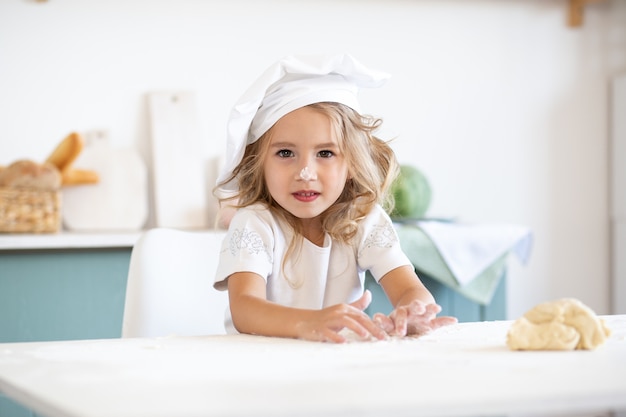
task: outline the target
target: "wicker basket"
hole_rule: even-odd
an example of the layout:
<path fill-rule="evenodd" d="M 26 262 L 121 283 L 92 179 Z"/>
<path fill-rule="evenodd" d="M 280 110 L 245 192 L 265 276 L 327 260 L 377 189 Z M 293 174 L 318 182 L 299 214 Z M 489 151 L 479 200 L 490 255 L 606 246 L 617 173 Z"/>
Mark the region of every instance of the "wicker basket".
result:
<path fill-rule="evenodd" d="M 7 233 L 53 233 L 60 231 L 61 221 L 61 200 L 59 191 L 49 191 L 26 189 L 0 187 L 0 232 Z"/>

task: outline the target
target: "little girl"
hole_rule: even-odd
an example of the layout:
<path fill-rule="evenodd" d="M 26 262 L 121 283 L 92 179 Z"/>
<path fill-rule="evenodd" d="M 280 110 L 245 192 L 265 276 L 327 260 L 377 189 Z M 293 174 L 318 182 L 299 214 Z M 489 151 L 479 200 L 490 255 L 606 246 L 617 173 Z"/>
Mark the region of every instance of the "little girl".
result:
<path fill-rule="evenodd" d="M 216 191 L 221 202 L 237 209 L 230 222 L 221 253 L 214 287 L 229 292 L 230 309 L 226 325 L 227 331 L 321 341 L 345 342 L 347 330 L 365 339 L 422 334 L 440 326 L 456 322 L 452 317 L 435 317 L 441 309 L 416 275 L 413 267 L 401 249 L 392 222 L 383 207 L 390 208 L 388 190 L 399 169 L 394 154 L 387 144 L 372 134 L 382 121 L 359 114 L 358 87 L 377 87 L 386 80 L 388 75 L 367 69 L 348 54 L 329 57 L 287 57 L 268 69 L 235 106 L 229 119 L 227 153 Z M 363 289 L 366 270 L 370 272 L 383 288 L 395 310 L 388 316 L 378 313 L 371 319 L 364 311 L 371 301 L 371 294 Z"/>

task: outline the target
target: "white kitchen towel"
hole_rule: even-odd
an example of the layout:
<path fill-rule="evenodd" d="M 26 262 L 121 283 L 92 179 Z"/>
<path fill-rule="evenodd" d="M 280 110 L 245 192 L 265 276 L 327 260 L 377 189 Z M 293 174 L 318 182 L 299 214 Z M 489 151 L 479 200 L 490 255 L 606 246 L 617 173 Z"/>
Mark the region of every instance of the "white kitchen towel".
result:
<path fill-rule="evenodd" d="M 527 263 L 530 254 L 532 243 L 532 233 L 527 227 L 505 224 L 460 224 L 452 222 L 430 221 L 419 221 L 418 225 L 431 239 L 453 275 L 461 286 L 465 285 L 473 280 L 498 259 L 509 252 L 514 253 L 523 264 Z"/>

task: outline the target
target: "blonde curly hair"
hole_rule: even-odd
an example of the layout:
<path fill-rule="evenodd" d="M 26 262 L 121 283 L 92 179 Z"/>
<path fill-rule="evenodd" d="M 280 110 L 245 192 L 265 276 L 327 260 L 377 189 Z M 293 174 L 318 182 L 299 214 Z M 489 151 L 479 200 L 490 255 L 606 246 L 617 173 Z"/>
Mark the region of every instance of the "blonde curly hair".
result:
<path fill-rule="evenodd" d="M 362 115 L 346 105 L 333 102 L 320 102 L 306 106 L 327 116 L 335 133 L 339 148 L 348 164 L 348 178 L 343 191 L 338 200 L 321 215 L 323 229 L 332 239 L 348 244 L 355 236 L 358 230 L 358 224 L 373 208 L 377 204 L 381 204 L 388 213 L 393 209 L 393 197 L 388 190 L 400 171 L 394 152 L 387 143 L 372 134 L 382 124 L 382 119 Z M 238 183 L 238 191 L 235 196 L 219 199 L 221 206 L 225 203 L 236 208 L 240 208 L 261 202 L 280 219 L 289 224 L 300 239 L 294 239 L 286 253 L 291 253 L 303 242 L 299 219 L 277 204 L 269 193 L 263 174 L 263 165 L 271 143 L 272 127 L 255 142 L 247 146 L 242 160 L 227 179 L 215 188 L 234 180 Z"/>

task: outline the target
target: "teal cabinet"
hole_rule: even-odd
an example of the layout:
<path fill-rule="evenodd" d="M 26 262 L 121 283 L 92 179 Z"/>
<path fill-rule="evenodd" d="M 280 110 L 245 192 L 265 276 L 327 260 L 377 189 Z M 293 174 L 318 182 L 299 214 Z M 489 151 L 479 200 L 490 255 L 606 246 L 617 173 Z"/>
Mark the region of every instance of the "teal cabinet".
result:
<path fill-rule="evenodd" d="M 120 337 L 127 275 L 131 248 L 107 248 L 103 249 L 76 249 L 0 251 L 0 342 L 19 342 L 106 338 Z"/>

